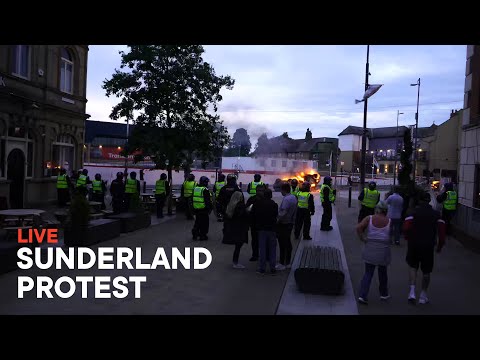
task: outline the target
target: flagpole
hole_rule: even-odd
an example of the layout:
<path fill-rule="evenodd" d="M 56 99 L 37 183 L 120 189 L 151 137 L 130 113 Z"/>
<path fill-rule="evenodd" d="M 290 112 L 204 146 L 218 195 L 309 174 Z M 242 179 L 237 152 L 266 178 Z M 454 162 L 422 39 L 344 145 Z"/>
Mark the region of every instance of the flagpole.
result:
<path fill-rule="evenodd" d="M 360 184 L 362 190 L 365 186 L 365 182 L 366 152 L 366 145 L 367 123 L 367 109 L 368 97 L 365 97 L 364 104 L 364 116 L 362 140 L 361 161 L 360 172 L 361 170 L 360 177 Z M 366 73 L 365 74 L 365 93 L 368 89 L 369 75 L 369 45 L 367 45 Z"/>

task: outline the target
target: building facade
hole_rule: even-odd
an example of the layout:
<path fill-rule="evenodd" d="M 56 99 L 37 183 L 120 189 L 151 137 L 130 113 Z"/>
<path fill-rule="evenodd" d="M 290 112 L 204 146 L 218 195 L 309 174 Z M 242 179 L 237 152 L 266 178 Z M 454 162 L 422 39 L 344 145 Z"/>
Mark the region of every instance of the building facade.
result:
<path fill-rule="evenodd" d="M 70 170 L 81 168 L 84 148 L 84 122 L 88 116 L 85 111 L 87 102 L 86 93 L 88 45 L 0 45 L 0 196 L 6 198 L 10 208 L 20 208 L 48 202 L 56 199 L 56 176 L 60 167 Z"/>

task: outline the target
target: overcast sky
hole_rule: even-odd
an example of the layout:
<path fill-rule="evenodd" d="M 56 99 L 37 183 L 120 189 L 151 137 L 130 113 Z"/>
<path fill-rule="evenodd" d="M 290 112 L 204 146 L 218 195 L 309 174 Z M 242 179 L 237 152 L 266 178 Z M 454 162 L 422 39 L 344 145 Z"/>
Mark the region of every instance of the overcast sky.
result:
<path fill-rule="evenodd" d="M 292 138 L 304 138 L 307 127 L 311 129 L 314 137 L 336 137 L 348 125 L 363 126 L 363 102 L 355 106 L 355 99 L 361 99 L 364 94 L 366 46 L 324 46 L 320 45 L 292 46 L 266 46 L 210 45 L 205 47 L 204 59 L 212 64 L 219 75 L 230 75 L 237 81 L 233 90 L 224 90 L 219 112 L 232 135 L 237 128 L 242 127 L 247 129 L 253 144 L 263 131 L 270 137 L 280 135 L 286 130 Z M 448 119 L 452 109 L 461 109 L 463 105 L 465 74 L 466 46 L 370 46 L 370 84 L 385 84 L 368 102 L 368 127 L 396 126 L 397 109 L 403 112 L 399 121 L 400 125 L 414 124 L 418 88 L 409 86 L 421 78 L 419 126 L 430 126 L 433 122 L 440 124 Z M 119 51 L 128 47 L 117 45 L 91 45 L 89 53 L 87 97 L 87 113 L 91 115 L 91 120 L 108 120 L 112 106 L 119 101 L 115 98 L 107 98 L 101 86 L 104 79 L 109 78 L 120 63 Z"/>

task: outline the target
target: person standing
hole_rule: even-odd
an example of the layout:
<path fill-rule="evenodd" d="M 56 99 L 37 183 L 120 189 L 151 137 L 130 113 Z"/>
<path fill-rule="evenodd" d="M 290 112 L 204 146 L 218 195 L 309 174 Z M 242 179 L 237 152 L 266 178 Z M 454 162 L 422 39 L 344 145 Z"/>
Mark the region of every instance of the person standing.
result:
<path fill-rule="evenodd" d="M 233 194 L 233 193 L 237 192 L 241 192 L 241 190 L 237 184 L 235 175 L 231 174 L 227 175 L 227 184 L 219 190 L 218 202 L 220 207 L 220 211 L 222 215 L 222 218 L 225 218 L 225 212 L 228 205 Z"/>
<path fill-rule="evenodd" d="M 202 176 L 199 181 L 199 184 L 195 187 L 193 191 L 192 202 L 193 211 L 195 216 L 195 220 L 194 225 L 192 231 L 193 240 L 197 240 L 199 236 L 202 241 L 208 240 L 209 224 L 209 215 L 213 208 L 209 190 L 208 187 L 209 180 L 207 176 Z"/>
<path fill-rule="evenodd" d="M 225 186 L 225 178 L 226 178 L 224 174 L 219 174 L 218 176 L 218 180 L 214 184 L 213 190 L 215 194 L 215 205 L 217 218 L 219 222 L 223 222 L 223 214 L 222 210 L 221 205 L 218 200 L 219 195 L 221 188 Z"/>
<path fill-rule="evenodd" d="M 87 169 L 83 169 L 81 173 L 78 177 L 76 184 L 76 190 L 80 193 L 85 196 L 88 194 L 87 185 L 91 183 L 91 182 L 88 176 L 88 171 Z"/>
<path fill-rule="evenodd" d="M 239 263 L 239 258 L 241 247 L 248 242 L 248 216 L 245 205 L 243 192 L 235 191 L 232 195 L 225 212 L 224 226 L 224 230 L 222 243 L 227 244 L 235 245 L 232 261 L 233 261 L 233 268 L 238 269 L 243 269 L 246 267 Z"/>
<path fill-rule="evenodd" d="M 314 201 L 313 196 L 310 192 L 311 188 L 309 182 L 304 182 L 301 187 L 301 191 L 297 192 L 296 194 L 298 202 L 298 207 L 296 215 L 295 230 L 294 229 L 295 239 L 299 239 L 300 233 L 303 226 L 303 240 L 313 240 L 310 236 L 311 220 L 311 216 L 313 216 L 315 212 Z"/>
<path fill-rule="evenodd" d="M 297 195 L 300 190 L 298 184 L 298 180 L 296 179 L 292 179 L 290 184 L 291 186 L 291 194 L 297 196 Z"/>
<path fill-rule="evenodd" d="M 62 168 L 61 170 L 60 168 L 60 173 L 57 177 L 57 193 L 58 203 L 59 207 L 63 207 L 67 205 L 65 204 L 70 201 L 70 190 L 71 184 L 70 179 L 68 175 L 66 175 L 66 169 Z"/>
<path fill-rule="evenodd" d="M 255 228 L 258 232 L 259 250 L 259 266 L 257 272 L 260 274 L 265 274 L 266 268 L 266 262 L 268 261 L 271 274 L 276 274 L 276 242 L 277 242 L 275 230 L 278 213 L 278 206 L 275 201 L 272 200 L 272 191 L 266 188 L 263 192 L 263 196 L 257 198 L 252 207 L 251 214 Z M 258 186 L 257 191 L 257 195 L 258 197 L 260 188 Z"/>
<path fill-rule="evenodd" d="M 356 227 L 357 234 L 361 241 L 365 242 L 365 246 L 363 251 L 362 258 L 365 263 L 365 272 L 361 282 L 358 301 L 362 304 L 368 304 L 368 295 L 375 268 L 378 267 L 379 289 L 381 300 L 388 300 L 390 297 L 388 287 L 388 281 L 387 268 L 391 261 L 390 234 L 390 229 L 391 221 L 387 216 L 388 206 L 384 201 L 380 201 L 374 209 L 375 213 L 364 218 Z M 367 235 L 363 234 L 367 229 Z"/>
<path fill-rule="evenodd" d="M 391 229 L 395 245 L 400 245 L 400 240 L 402 220 L 403 202 L 403 198 L 399 194 L 399 188 L 395 186 L 393 193 L 386 199 L 386 203 L 388 206 L 388 211 L 387 215 L 391 220 Z"/>
<path fill-rule="evenodd" d="M 330 231 L 334 228 L 330 225 L 332 218 L 332 204 L 334 204 L 336 199 L 336 190 L 332 189 L 331 185 L 332 181 L 331 176 L 326 176 L 322 185 L 320 189 L 320 198 L 323 208 L 323 212 L 321 222 L 321 226 L 320 231 Z"/>
<path fill-rule="evenodd" d="M 445 222 L 446 226 L 446 234 L 449 235 L 451 234 L 451 221 L 455 214 L 457 209 L 458 199 L 457 192 L 455 191 L 452 183 L 445 183 L 445 189 L 442 193 L 438 195 L 436 199 L 438 203 L 442 204 L 442 213 L 441 211 L 442 218 Z"/>
<path fill-rule="evenodd" d="M 164 173 L 162 173 L 159 180 L 156 181 L 155 188 L 155 192 L 156 208 L 157 218 L 162 218 L 164 217 L 163 212 L 163 210 L 167 196 L 167 194 L 170 194 L 170 188 L 169 184 L 167 180 L 167 175 Z"/>
<path fill-rule="evenodd" d="M 116 179 L 112 181 L 110 188 L 110 193 L 112 197 L 112 208 L 114 214 L 118 214 L 124 211 L 125 207 L 124 206 L 124 200 L 125 196 L 124 195 L 125 187 L 123 182 L 124 174 L 121 172 L 117 172 Z"/>
<path fill-rule="evenodd" d="M 259 255 L 259 249 L 258 230 L 256 229 L 255 220 L 251 215 L 250 218 L 250 230 L 252 242 L 251 241 L 252 252 L 252 256 L 249 261 L 258 261 Z M 258 185 L 256 189 L 256 194 L 249 197 L 246 204 L 247 211 L 252 206 L 261 198 L 262 198 L 264 193 L 265 189 L 264 185 Z"/>
<path fill-rule="evenodd" d="M 130 178 L 127 179 L 125 185 L 125 205 L 126 211 L 130 211 L 130 207 L 131 201 L 133 196 L 139 196 L 140 192 L 140 183 L 136 178 L 136 172 L 132 171 L 130 174 Z"/>
<path fill-rule="evenodd" d="M 261 175 L 259 174 L 255 174 L 254 177 L 254 181 L 248 184 L 247 189 L 248 194 L 251 195 L 251 196 L 256 194 L 256 189 L 258 185 L 264 185 L 264 184 L 261 180 Z"/>
<path fill-rule="evenodd" d="M 92 199 L 93 201 L 101 203 L 101 210 L 105 210 L 106 209 L 105 200 L 106 187 L 105 183 L 101 178 L 101 174 L 96 173 L 98 174 L 95 175 L 95 180 L 92 181 Z"/>
<path fill-rule="evenodd" d="M 418 269 L 420 268 L 423 274 L 422 283 L 422 287 L 419 299 L 419 304 L 425 304 L 429 302 L 427 292 L 430 282 L 430 275 L 433 269 L 435 247 L 436 245 L 436 252 L 440 253 L 445 243 L 445 239 L 446 229 L 445 222 L 441 217 L 440 213 L 432 208 L 430 204 L 431 198 L 429 193 L 424 193 L 417 207 L 413 210 L 412 214 L 405 219 L 403 226 L 404 235 L 408 245 L 407 250 L 406 261 L 410 269 L 409 273 L 410 289 L 408 300 L 411 304 L 416 304 L 416 282 Z M 436 244 L 437 233 L 438 235 L 438 244 Z"/>
<path fill-rule="evenodd" d="M 376 204 L 380 201 L 380 194 L 378 190 L 376 190 L 376 183 L 373 181 L 371 181 L 368 188 L 364 188 L 360 194 L 357 200 L 361 201 L 361 207 L 358 218 L 358 223 L 360 223 L 366 216 L 373 215 Z"/>
<path fill-rule="evenodd" d="M 183 199 L 183 203 L 185 207 L 186 215 L 187 220 L 191 220 L 193 219 L 192 210 L 193 203 L 192 202 L 193 192 L 195 187 L 197 187 L 197 183 L 196 183 L 194 174 L 189 174 L 187 178 L 182 185 L 181 190 L 181 198 Z"/>
<path fill-rule="evenodd" d="M 284 270 L 291 267 L 291 255 L 292 251 L 291 234 L 294 226 L 297 208 L 297 198 L 291 194 L 291 186 L 287 183 L 283 183 L 281 186 L 281 192 L 284 197 L 280 206 L 278 214 L 277 229 L 277 235 L 280 251 L 280 255 L 279 264 L 275 265 L 277 270 Z"/>

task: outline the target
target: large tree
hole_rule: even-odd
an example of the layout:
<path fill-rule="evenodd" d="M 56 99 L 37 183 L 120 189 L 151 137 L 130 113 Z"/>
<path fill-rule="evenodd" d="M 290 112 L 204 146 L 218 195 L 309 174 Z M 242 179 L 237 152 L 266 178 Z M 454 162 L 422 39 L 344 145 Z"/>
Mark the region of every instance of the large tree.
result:
<path fill-rule="evenodd" d="M 250 137 L 248 134 L 247 130 L 243 128 L 238 128 L 235 132 L 231 140 L 228 148 L 224 151 L 225 156 L 247 156 L 250 154 L 251 146 Z"/>
<path fill-rule="evenodd" d="M 192 162 L 194 154 L 208 160 L 218 155 L 218 149 L 223 148 L 228 141 L 228 135 L 217 114 L 217 105 L 222 99 L 221 93 L 222 88 L 232 89 L 235 81 L 229 76 L 218 76 L 211 65 L 203 60 L 204 48 L 199 45 L 128 45 L 129 52 L 121 52 L 121 70 L 116 69 L 110 80 L 105 80 L 103 86 L 108 96 L 114 95 L 122 100 L 113 107 L 110 117 L 115 120 L 125 117 L 137 125 L 129 140 L 128 153 L 139 151 L 144 155 L 150 155 L 158 168 L 167 170 L 169 183 L 172 178 L 172 169 L 188 168 Z M 169 214 L 171 209 L 169 202 Z"/>
<path fill-rule="evenodd" d="M 266 133 L 262 133 L 257 140 L 257 143 L 255 147 L 255 153 L 259 155 L 263 154 L 268 153 L 269 144 L 269 140 L 267 135 Z"/>

